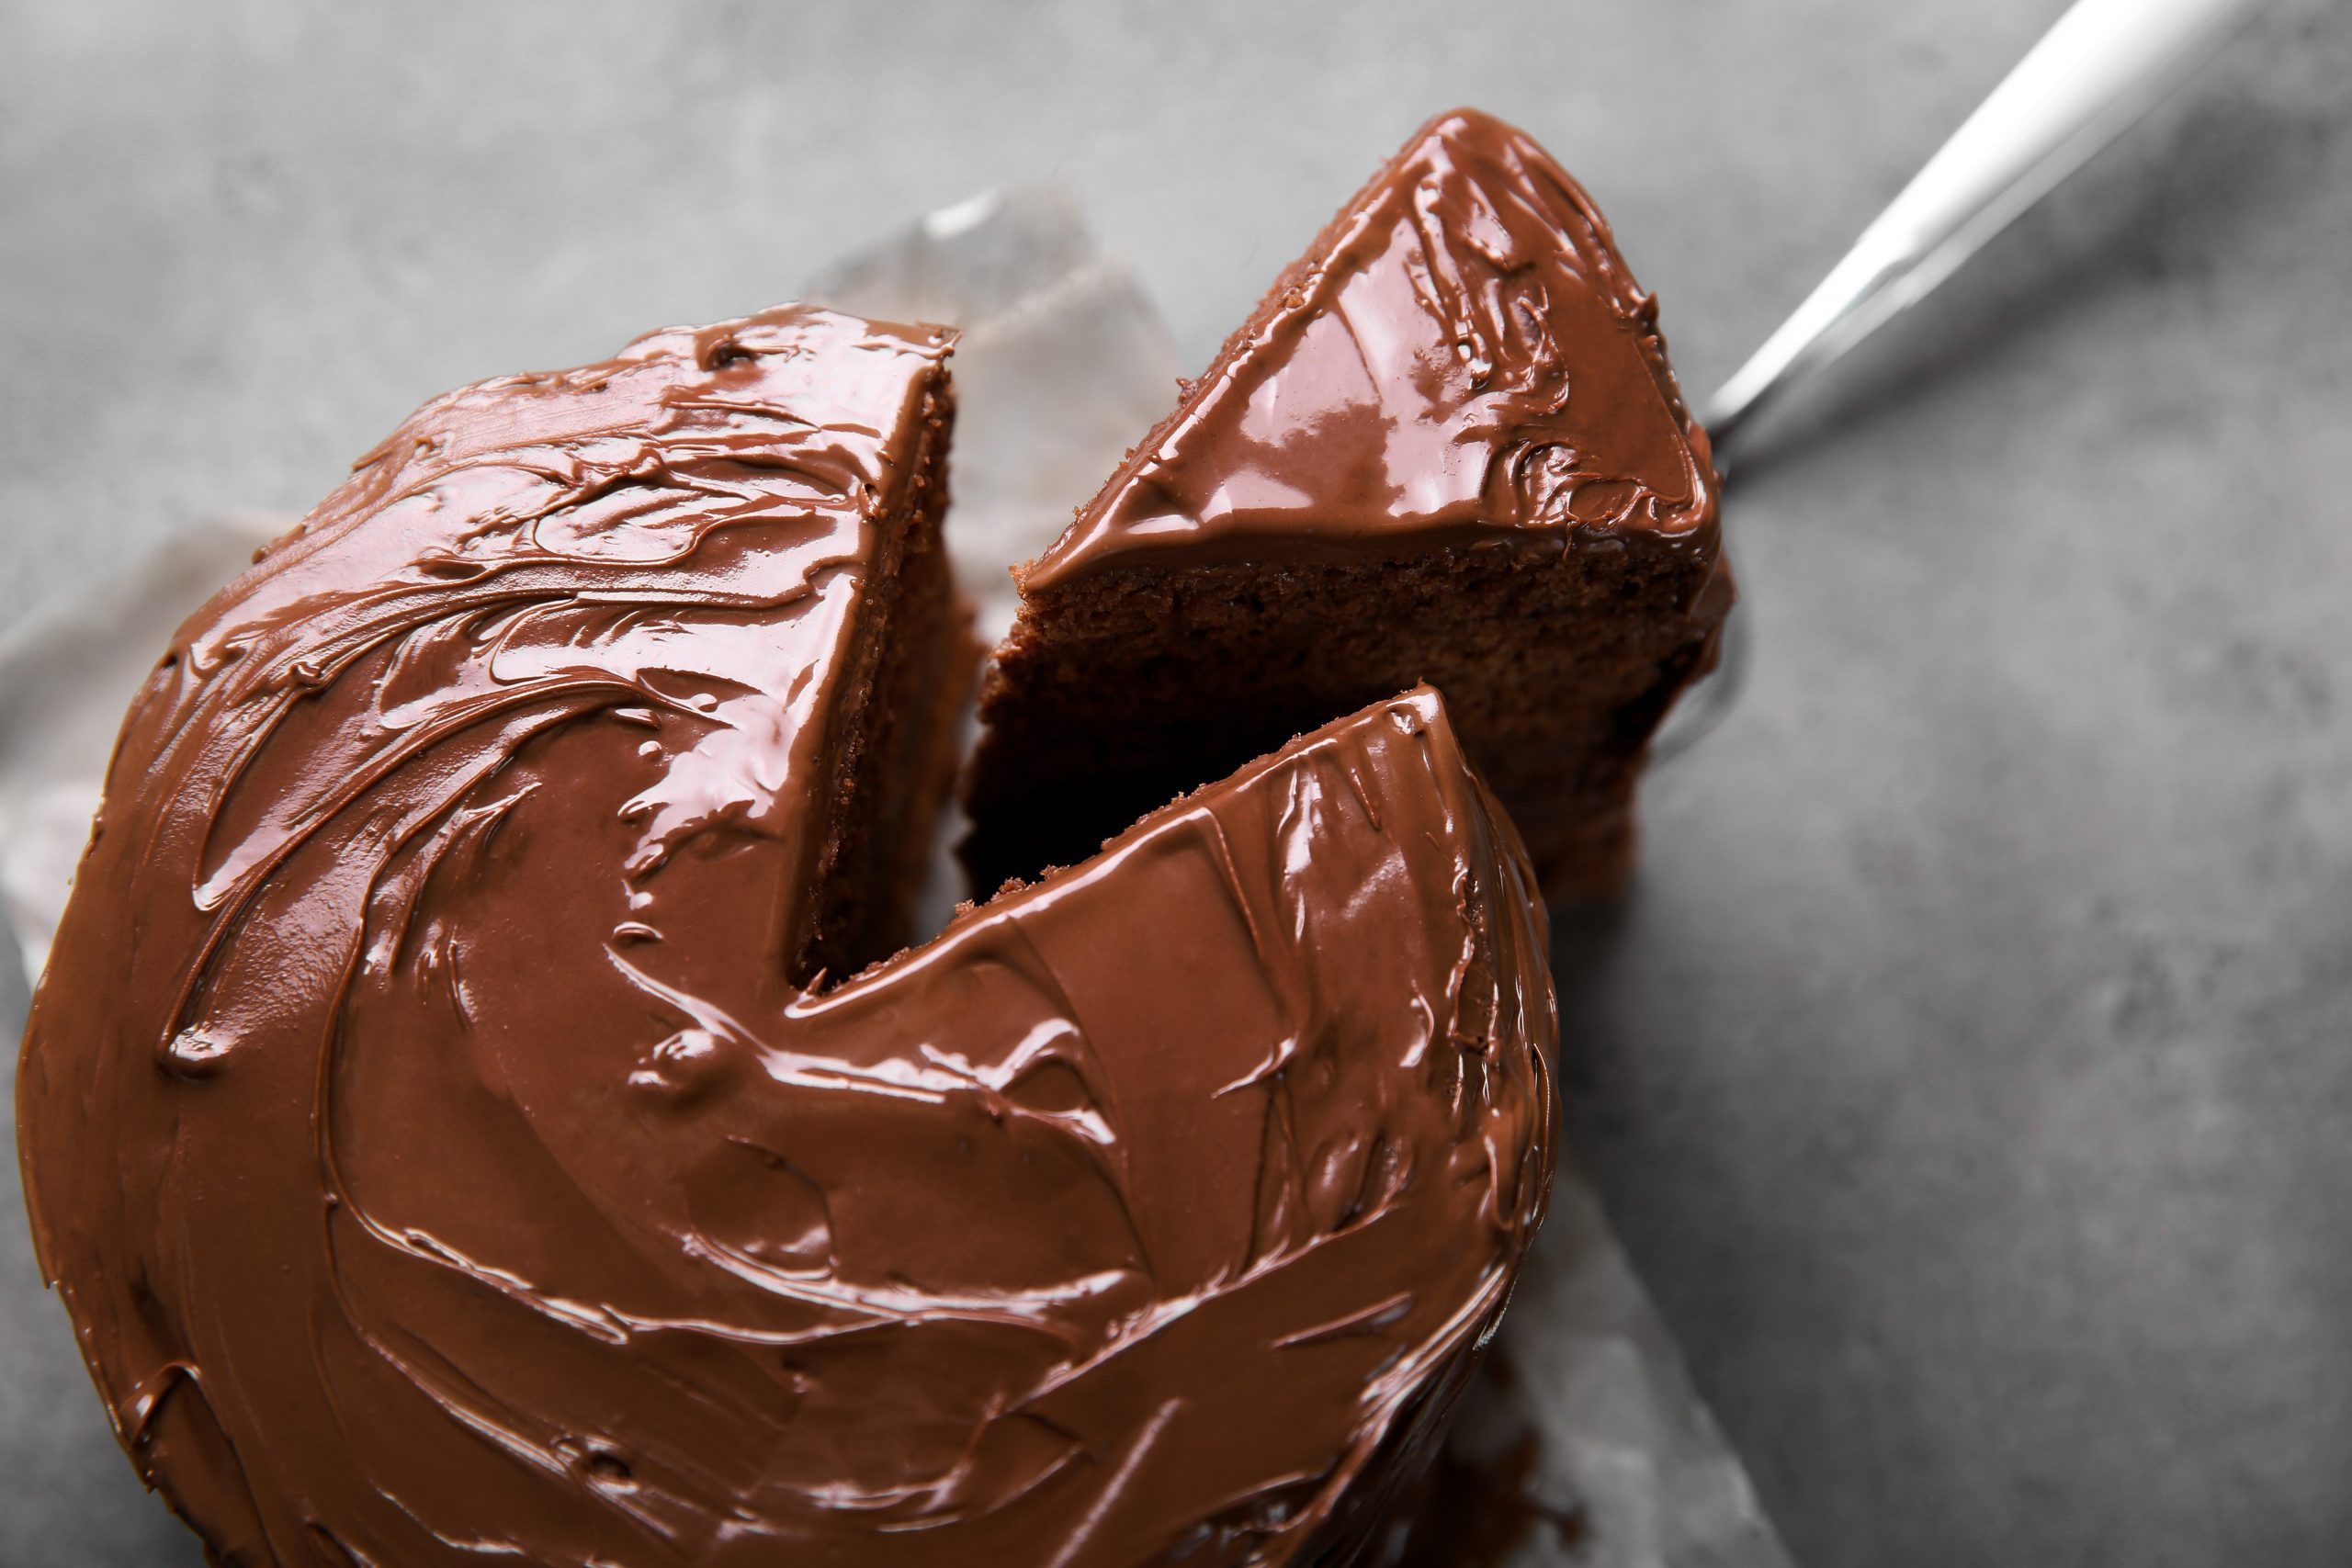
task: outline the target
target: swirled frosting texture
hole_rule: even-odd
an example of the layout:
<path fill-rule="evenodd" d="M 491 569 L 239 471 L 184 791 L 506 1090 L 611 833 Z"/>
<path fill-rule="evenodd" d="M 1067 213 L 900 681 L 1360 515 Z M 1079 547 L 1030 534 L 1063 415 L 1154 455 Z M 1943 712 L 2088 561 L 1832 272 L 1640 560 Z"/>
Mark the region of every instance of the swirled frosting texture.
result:
<path fill-rule="evenodd" d="M 1666 358 L 1654 297 L 1640 290 L 1591 197 L 1528 137 L 1485 114 L 1463 108 L 1432 119 L 1334 219 L 1193 387 L 1047 553 L 1020 574 L 1024 592 L 1043 592 L 1110 567 L 1156 562 L 1358 559 L 1368 546 L 1408 553 L 1443 544 L 1641 532 L 1713 553 L 1716 543 L 1716 488 L 1703 432 L 1687 412 Z"/>
<path fill-rule="evenodd" d="M 934 942 L 831 987 L 797 984 L 829 770 L 889 538 L 944 431 L 942 338 L 794 308 L 646 339 L 606 365 L 470 388 L 423 409 L 292 536 L 186 626 L 133 708 L 33 1015 L 18 1079 L 20 1145 L 38 1241 L 128 1451 L 226 1562 L 418 1568 L 492 1561 L 619 1568 L 641 1565 L 1340 1562 L 1366 1539 L 1391 1482 L 1423 1452 L 1505 1297 L 1549 1179 L 1551 998 L 1526 865 L 1426 690 L 1374 706 L 1148 818 L 1088 863 L 968 913 Z"/>

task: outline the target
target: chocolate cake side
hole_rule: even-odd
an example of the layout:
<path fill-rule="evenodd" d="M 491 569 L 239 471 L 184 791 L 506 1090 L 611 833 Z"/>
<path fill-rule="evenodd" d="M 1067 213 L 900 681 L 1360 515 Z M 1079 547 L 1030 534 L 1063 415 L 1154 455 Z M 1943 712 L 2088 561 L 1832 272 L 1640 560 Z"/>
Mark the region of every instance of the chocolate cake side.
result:
<path fill-rule="evenodd" d="M 926 874 L 934 823 L 953 787 L 958 767 L 959 724 L 982 654 L 972 635 L 969 609 L 956 594 L 941 528 L 949 500 L 947 454 L 954 411 L 953 389 L 944 376 L 923 389 L 919 412 L 912 420 L 903 517 L 885 520 L 861 597 L 862 627 L 853 643 L 854 665 L 843 681 L 842 716 L 830 765 L 831 821 L 820 854 L 809 935 L 793 967 L 796 979 L 842 978 L 905 946 L 915 899 Z"/>
<path fill-rule="evenodd" d="M 1489 117 L 1461 110 L 1432 121 L 1345 207 L 1047 554 L 1020 571 L 1023 613 L 983 682 L 984 735 L 967 789 L 977 829 L 964 850 L 978 886 L 1080 855 L 1138 809 L 1378 695 L 1423 679 L 1442 690 L 1467 747 L 1521 829 L 1548 892 L 1602 896 L 1621 886 L 1634 858 L 1634 794 L 1652 732 L 1680 690 L 1711 666 L 1732 595 L 1706 441 L 1671 377 L 1652 298 L 1639 291 L 1591 199 L 1532 141 Z"/>

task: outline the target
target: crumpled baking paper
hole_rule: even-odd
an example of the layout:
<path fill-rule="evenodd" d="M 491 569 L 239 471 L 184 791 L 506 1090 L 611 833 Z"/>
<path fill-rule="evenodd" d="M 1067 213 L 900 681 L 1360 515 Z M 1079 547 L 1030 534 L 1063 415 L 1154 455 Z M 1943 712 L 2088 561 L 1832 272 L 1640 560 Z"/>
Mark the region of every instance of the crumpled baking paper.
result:
<path fill-rule="evenodd" d="M 1181 366 L 1163 325 L 1133 275 L 1095 245 L 1069 193 L 1049 187 L 989 192 L 939 212 L 813 278 L 803 296 L 873 317 L 956 324 L 963 333 L 954 362 L 960 403 L 952 468 L 951 557 L 983 637 L 994 639 L 1011 622 L 1016 603 L 1006 568 L 1044 549 L 1144 430 L 1173 404 Z M 1788 1568 L 1742 1466 L 1692 1389 L 1680 1358 L 1581 1175 L 1563 1166 L 1549 1215 L 1517 1289 L 1489 1370 L 1468 1395 L 1448 1450 L 1456 1470 L 1509 1479 L 1498 1503 L 1525 1524 L 1515 1542 L 1459 1565 L 1474 1568 Z M 0 906 L 31 978 L 43 963 L 99 793 L 120 716 L 179 622 L 250 562 L 254 550 L 293 520 L 257 514 L 214 518 L 183 531 L 90 593 L 51 608 L 0 637 Z M 929 902 L 934 926 L 956 897 L 944 868 Z"/>

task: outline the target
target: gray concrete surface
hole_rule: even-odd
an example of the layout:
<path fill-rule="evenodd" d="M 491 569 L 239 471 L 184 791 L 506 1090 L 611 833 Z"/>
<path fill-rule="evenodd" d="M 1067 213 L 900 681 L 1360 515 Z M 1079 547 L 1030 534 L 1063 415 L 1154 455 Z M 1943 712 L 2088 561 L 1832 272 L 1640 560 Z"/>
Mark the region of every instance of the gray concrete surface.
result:
<path fill-rule="evenodd" d="M 1576 1134 L 1620 1224 L 1800 1561 L 1815 1565 L 2339 1565 L 2352 1553 L 2352 6 L 2284 0 L 2200 82 L 1868 353 L 1742 477 L 1731 514 L 1759 654 L 1736 716 L 1651 790 L 1648 870 L 1624 909 L 1563 920 L 1558 951 Z M 190 514 L 232 505 L 300 509 L 424 394 L 483 374 L 593 356 L 646 325 L 756 308 L 845 244 L 992 182 L 1059 176 L 1083 190 L 1113 246 L 1136 259 L 1196 361 L 1369 166 L 1429 110 L 1473 100 L 1526 124 L 1593 187 L 1654 288 L 1688 383 L 1708 387 L 1752 346 L 2059 9 L 2058 0 L 1500 3 L 1441 28 L 1426 4 L 193 6 L 0 4 L 0 625 Z M 191 1563 L 197 1554 L 121 1464 L 13 1222 L 0 1228 L 0 1563 Z"/>

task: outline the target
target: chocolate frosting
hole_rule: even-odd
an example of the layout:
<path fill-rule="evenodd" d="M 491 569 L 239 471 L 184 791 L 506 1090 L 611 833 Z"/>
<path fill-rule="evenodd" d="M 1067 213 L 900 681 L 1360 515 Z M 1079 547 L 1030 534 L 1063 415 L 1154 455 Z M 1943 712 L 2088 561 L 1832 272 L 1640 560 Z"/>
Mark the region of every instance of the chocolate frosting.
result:
<path fill-rule="evenodd" d="M 1113 566 L 1243 560 L 1361 560 L 1368 547 L 1408 554 L 1442 544 L 1643 535 L 1713 554 L 1717 547 L 1716 486 L 1703 431 L 1689 414 L 1668 364 L 1654 297 L 1640 290 L 1591 198 L 1530 139 L 1491 117 L 1465 108 L 1434 118 L 1347 205 L 1057 543 L 1019 574 L 1024 592 L 1043 593 Z"/>
<path fill-rule="evenodd" d="M 798 983 L 817 829 L 887 534 L 945 431 L 944 335 L 788 307 L 739 322 L 649 336 L 605 365 L 483 384 L 430 403 L 179 635 L 132 708 L 32 1017 L 18 1077 L 19 1141 L 37 1240 L 128 1452 L 226 1562 L 420 1567 L 496 1559 L 566 1565 L 1330 1563 L 1348 1560 L 1432 1436 L 1501 1309 L 1550 1177 L 1552 1001 L 1529 870 L 1427 689 L 1374 705 L 1150 817 L 1085 863 L 964 913 L 942 937 L 842 984 Z"/>

